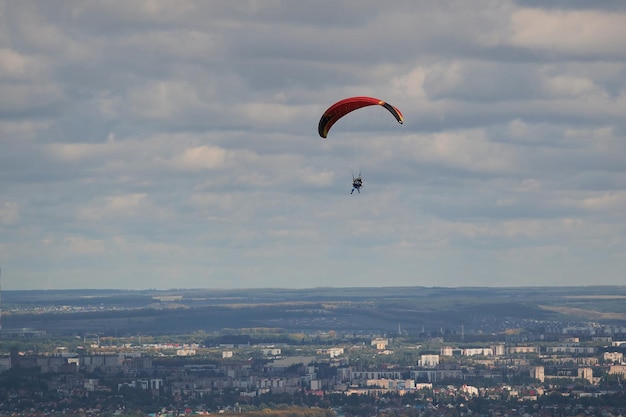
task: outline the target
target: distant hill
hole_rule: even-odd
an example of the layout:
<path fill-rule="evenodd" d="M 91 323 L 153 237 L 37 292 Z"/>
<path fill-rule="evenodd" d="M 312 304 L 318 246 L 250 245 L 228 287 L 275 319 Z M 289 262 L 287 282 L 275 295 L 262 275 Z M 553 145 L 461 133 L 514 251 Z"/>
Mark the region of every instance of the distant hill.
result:
<path fill-rule="evenodd" d="M 157 290 L 74 290 L 2 291 L 2 328 L 32 328 L 60 334 L 80 334 L 84 332 L 107 334 L 166 334 L 202 330 L 211 332 L 227 328 L 273 327 L 292 332 L 326 330 L 383 334 L 396 334 L 398 329 L 411 334 L 425 333 L 458 332 L 463 325 L 465 332 L 478 331 L 499 332 L 527 321 L 564 322 L 588 320 L 626 325 L 626 286 L 612 287 L 592 287 L 498 288 L 385 287 L 381 288 L 316 288 L 299 290 L 274 288 L 238 290 L 187 289 Z"/>

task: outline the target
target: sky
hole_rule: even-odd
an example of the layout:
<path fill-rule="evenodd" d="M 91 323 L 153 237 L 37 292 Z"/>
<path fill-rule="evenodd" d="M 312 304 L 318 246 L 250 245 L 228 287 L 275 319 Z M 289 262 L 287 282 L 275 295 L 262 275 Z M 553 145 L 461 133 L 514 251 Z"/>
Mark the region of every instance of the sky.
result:
<path fill-rule="evenodd" d="M 82 0 L 0 0 L 0 263 L 3 290 L 66 289 L 279 288 L 417 286 L 429 287 L 623 285 L 626 259 L 626 46 L 626 1 L 391 0 L 244 0 L 238 1 Z M 323 111 L 339 99 L 372 95 L 400 108 L 406 121 L 402 126 L 381 106 L 370 107 L 347 115 L 322 140 L 316 130 Z M 361 194 L 350 195 L 352 175 L 361 172 L 365 183 Z"/>

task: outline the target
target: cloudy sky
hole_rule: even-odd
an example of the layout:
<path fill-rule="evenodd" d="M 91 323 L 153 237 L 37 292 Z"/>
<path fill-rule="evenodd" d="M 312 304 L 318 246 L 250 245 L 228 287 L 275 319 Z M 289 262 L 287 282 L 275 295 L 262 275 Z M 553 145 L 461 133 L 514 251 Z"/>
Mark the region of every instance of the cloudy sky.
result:
<path fill-rule="evenodd" d="M 160 1 L 0 0 L 0 263 L 3 289 L 114 288 L 142 289 L 355 286 L 497 286 L 623 284 L 626 263 L 626 2 L 605 1 L 323 0 Z M 388 100 L 405 114 L 404 126 L 379 106 L 356 111 L 335 125 L 326 140 L 316 134 L 322 111 L 339 99 L 360 94 Z M 350 195 L 351 174 L 361 170 L 365 184 L 362 194 Z"/>

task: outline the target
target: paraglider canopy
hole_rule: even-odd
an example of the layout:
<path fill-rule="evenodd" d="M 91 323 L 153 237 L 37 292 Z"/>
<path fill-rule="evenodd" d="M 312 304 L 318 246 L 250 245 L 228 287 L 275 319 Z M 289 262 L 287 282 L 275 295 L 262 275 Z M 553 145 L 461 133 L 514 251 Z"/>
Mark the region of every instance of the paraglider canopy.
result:
<path fill-rule="evenodd" d="M 330 128 L 340 119 L 347 114 L 353 111 L 367 106 L 378 105 L 383 107 L 389 111 L 401 125 L 404 121 L 403 116 L 399 109 L 382 100 L 376 98 L 363 96 L 358 96 L 344 99 L 339 101 L 331 106 L 325 111 L 320 120 L 318 126 L 318 133 L 323 138 L 327 138 Z"/>

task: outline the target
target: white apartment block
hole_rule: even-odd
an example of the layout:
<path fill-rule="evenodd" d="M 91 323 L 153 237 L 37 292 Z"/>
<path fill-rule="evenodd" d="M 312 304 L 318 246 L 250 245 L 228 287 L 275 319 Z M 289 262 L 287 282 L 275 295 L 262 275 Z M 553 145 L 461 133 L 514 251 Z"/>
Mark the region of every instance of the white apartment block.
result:
<path fill-rule="evenodd" d="M 384 350 L 388 347 L 387 346 L 389 343 L 388 339 L 382 338 L 376 338 L 371 340 L 371 345 L 376 347 L 375 348 L 378 350 Z"/>
<path fill-rule="evenodd" d="M 344 348 L 334 347 L 333 348 L 323 349 L 319 349 L 317 350 L 317 354 L 324 355 L 329 355 L 330 358 L 334 358 L 344 354 Z"/>
<path fill-rule="evenodd" d="M 492 354 L 495 356 L 504 356 L 505 354 L 505 348 L 504 344 L 498 344 L 494 345 L 489 346 L 492 350 Z"/>
<path fill-rule="evenodd" d="M 426 379 L 430 383 L 437 382 L 446 379 L 462 379 L 462 371 L 459 369 L 429 369 L 427 370 L 419 370 L 411 371 L 410 375 L 412 379 L 416 380 L 421 379 Z"/>
<path fill-rule="evenodd" d="M 535 346 L 510 346 L 505 348 L 506 351 L 508 355 L 515 354 L 523 354 L 534 353 L 538 353 L 538 348 Z"/>
<path fill-rule="evenodd" d="M 453 356 L 455 349 L 449 346 L 445 346 L 440 349 L 440 355 L 445 357 L 448 356 Z"/>
<path fill-rule="evenodd" d="M 491 348 L 465 348 L 467 349 L 462 349 L 462 355 L 465 356 L 492 356 L 493 352 Z"/>
<path fill-rule="evenodd" d="M 453 356 L 457 355 L 464 356 L 505 356 L 505 346 L 502 344 L 497 344 L 495 345 L 491 345 L 488 347 L 464 348 L 455 348 L 448 346 L 446 346 L 440 349 L 440 356 Z"/>
<path fill-rule="evenodd" d="M 592 368 L 578 368 L 578 378 L 581 379 L 587 380 L 589 383 L 593 384 L 593 372 Z"/>
<path fill-rule="evenodd" d="M 418 361 L 418 366 L 425 367 L 435 367 L 439 364 L 440 360 L 440 355 L 427 354 L 425 355 L 421 355 L 420 359 Z"/>
<path fill-rule="evenodd" d="M 282 351 L 281 348 L 265 348 L 261 349 L 263 355 L 266 356 L 276 356 L 281 355 Z"/>
<path fill-rule="evenodd" d="M 362 380 L 385 379 L 401 379 L 401 371 L 351 371 L 351 381 Z"/>
<path fill-rule="evenodd" d="M 473 386 L 463 385 L 460 389 L 460 391 L 465 393 L 471 396 L 478 396 L 479 394 L 479 390 L 478 388 Z"/>
<path fill-rule="evenodd" d="M 530 377 L 539 380 L 540 382 L 544 382 L 545 380 L 545 368 L 542 366 L 538 366 L 536 367 L 532 367 L 529 369 L 530 373 Z"/>
<path fill-rule="evenodd" d="M 546 353 L 551 354 L 556 353 L 579 354 L 586 354 L 591 355 L 596 353 L 596 347 L 573 346 L 569 345 L 561 345 L 559 346 L 550 346 L 546 347 Z"/>
<path fill-rule="evenodd" d="M 622 375 L 622 377 L 626 377 L 626 365 L 611 365 L 608 373 L 612 375 Z"/>
<path fill-rule="evenodd" d="M 386 379 L 372 379 L 367 381 L 366 385 L 369 387 L 375 387 L 392 390 L 415 390 L 416 388 L 415 381 L 410 379 L 408 380 Z"/>

